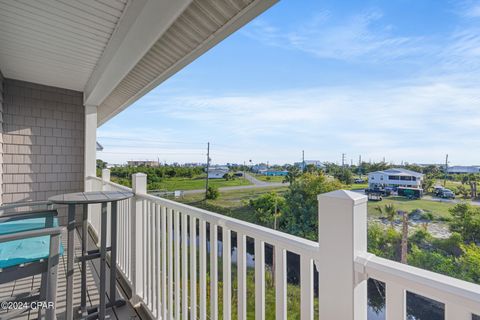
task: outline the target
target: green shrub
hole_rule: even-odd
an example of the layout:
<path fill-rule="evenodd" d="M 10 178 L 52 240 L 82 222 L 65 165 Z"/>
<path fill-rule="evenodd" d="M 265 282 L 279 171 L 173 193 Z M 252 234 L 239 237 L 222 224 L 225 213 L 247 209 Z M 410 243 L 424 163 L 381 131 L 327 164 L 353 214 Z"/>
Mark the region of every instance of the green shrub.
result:
<path fill-rule="evenodd" d="M 218 188 L 217 188 L 213 186 L 209 186 L 207 190 L 206 197 L 206 199 L 211 200 L 217 199 L 219 196 L 219 192 Z"/>

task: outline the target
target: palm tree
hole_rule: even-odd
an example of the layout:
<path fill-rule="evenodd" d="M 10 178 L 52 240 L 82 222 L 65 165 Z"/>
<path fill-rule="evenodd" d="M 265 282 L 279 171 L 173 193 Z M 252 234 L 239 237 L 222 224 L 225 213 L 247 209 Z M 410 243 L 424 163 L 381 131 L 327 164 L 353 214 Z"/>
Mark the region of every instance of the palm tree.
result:
<path fill-rule="evenodd" d="M 380 206 L 375 207 L 375 211 L 376 210 L 382 215 L 384 215 L 385 214 L 387 219 L 388 219 L 392 228 L 394 227 L 394 221 L 397 213 L 396 206 L 395 208 L 394 204 L 386 204 L 383 208 Z"/>
<path fill-rule="evenodd" d="M 423 226 L 424 226 L 425 231 L 428 231 L 428 227 L 429 223 L 433 221 L 434 217 L 432 212 L 425 212 L 424 214 L 425 222 Z"/>

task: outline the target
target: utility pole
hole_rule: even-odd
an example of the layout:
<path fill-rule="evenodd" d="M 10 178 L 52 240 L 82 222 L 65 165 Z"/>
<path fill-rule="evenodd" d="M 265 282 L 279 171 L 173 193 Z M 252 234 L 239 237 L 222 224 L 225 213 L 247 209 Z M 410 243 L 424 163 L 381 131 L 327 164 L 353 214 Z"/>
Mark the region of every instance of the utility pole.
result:
<path fill-rule="evenodd" d="M 445 167 L 444 171 L 445 169 L 444 183 L 444 187 L 446 187 L 446 183 L 448 172 L 448 154 L 446 154 L 445 163 Z"/>
<path fill-rule="evenodd" d="M 361 166 L 362 164 L 361 155 L 359 155 L 359 160 L 358 169 L 358 173 L 361 180 L 362 177 L 362 173 Z"/>
<path fill-rule="evenodd" d="M 304 150 L 302 150 L 302 170 L 304 173 L 306 168 L 305 165 L 305 161 Z"/>
<path fill-rule="evenodd" d="M 208 178 L 209 172 L 210 157 L 209 154 L 210 148 L 210 144 L 208 141 L 207 146 L 207 164 L 206 169 L 207 173 L 206 178 L 205 195 L 205 201 L 207 200 L 208 190 L 209 176 Z"/>

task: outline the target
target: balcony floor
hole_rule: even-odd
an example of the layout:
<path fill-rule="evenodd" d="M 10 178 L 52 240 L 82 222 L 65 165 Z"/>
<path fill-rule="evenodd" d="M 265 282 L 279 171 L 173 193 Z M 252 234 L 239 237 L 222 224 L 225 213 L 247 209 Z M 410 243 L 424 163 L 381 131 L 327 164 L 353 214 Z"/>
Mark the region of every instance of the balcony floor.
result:
<path fill-rule="evenodd" d="M 39 288 L 41 275 L 36 276 L 26 278 L 6 284 L 0 286 L 0 300 L 2 301 L 11 296 L 31 291 Z M 87 262 L 87 307 L 99 304 L 99 295 L 98 291 L 99 283 L 99 264 L 97 260 Z M 67 263 L 66 254 L 60 260 L 58 271 L 57 308 L 57 319 L 60 320 L 64 319 L 64 315 L 66 303 L 65 299 L 66 295 L 66 267 Z M 114 310 L 107 310 L 107 319 L 128 320 L 141 319 L 132 306 L 128 302 L 126 305 Z M 74 286 L 74 307 L 80 306 L 80 263 L 75 263 Z M 27 311 L 13 319 L 25 320 L 38 319 L 38 315 L 36 311 Z M 80 237 L 77 232 L 75 238 L 75 253 L 78 257 L 81 253 Z M 125 297 L 125 293 L 117 281 L 117 297 Z M 62 235 L 62 240 L 65 250 L 67 249 L 66 236 Z M 92 239 L 89 239 L 89 249 L 94 247 Z M 0 318 L 6 313 L 0 310 Z M 109 271 L 107 263 L 107 275 Z M 109 285 L 107 281 L 107 289 Z"/>

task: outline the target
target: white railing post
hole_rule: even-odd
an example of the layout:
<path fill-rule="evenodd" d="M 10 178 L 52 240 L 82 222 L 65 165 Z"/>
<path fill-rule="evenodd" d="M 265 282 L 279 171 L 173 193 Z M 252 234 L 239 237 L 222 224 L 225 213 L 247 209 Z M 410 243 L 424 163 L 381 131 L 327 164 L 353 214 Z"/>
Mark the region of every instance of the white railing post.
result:
<path fill-rule="evenodd" d="M 319 302 L 320 319 L 367 320 L 367 282 L 365 277 L 358 277 L 355 271 L 354 259 L 358 254 L 365 253 L 367 249 L 367 196 L 358 193 L 342 190 L 338 190 L 318 196 L 319 208 Z"/>
<path fill-rule="evenodd" d="M 96 177 L 96 141 L 97 119 L 97 106 L 85 105 L 85 115 L 84 138 L 84 143 L 85 147 L 84 152 L 84 174 L 85 180 L 84 187 L 84 191 L 92 191 L 92 183 L 85 178 L 91 176 Z"/>
<path fill-rule="evenodd" d="M 143 252 L 142 244 L 143 208 L 143 201 L 136 196 L 146 194 L 147 188 L 147 175 L 142 173 L 137 173 L 132 175 L 132 190 L 135 195 L 132 199 L 130 212 L 131 216 L 131 255 L 132 295 L 132 304 L 136 304 L 139 303 L 144 291 L 143 284 L 142 252 Z"/>
<path fill-rule="evenodd" d="M 101 173 L 102 177 L 102 180 L 105 186 L 105 182 L 110 182 L 111 180 L 111 174 L 109 169 L 102 169 Z"/>

